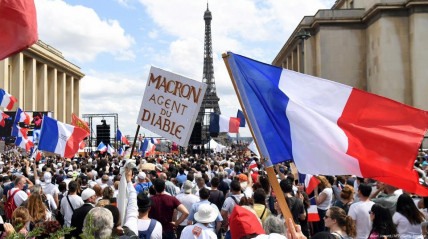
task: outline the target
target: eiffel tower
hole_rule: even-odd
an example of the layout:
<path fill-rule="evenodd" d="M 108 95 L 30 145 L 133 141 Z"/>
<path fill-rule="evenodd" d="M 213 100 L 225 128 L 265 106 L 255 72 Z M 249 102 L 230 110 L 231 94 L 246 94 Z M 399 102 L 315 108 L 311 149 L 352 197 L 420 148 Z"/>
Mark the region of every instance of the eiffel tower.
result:
<path fill-rule="evenodd" d="M 213 58 L 212 43 L 211 32 L 211 24 L 212 16 L 207 4 L 207 9 L 204 14 L 205 27 L 204 50 L 203 78 L 202 81 L 207 84 L 207 89 L 203 99 L 199 113 L 197 119 L 196 123 L 201 123 L 202 128 L 201 137 L 203 142 L 209 141 L 209 114 L 213 112 L 220 114 L 219 101 L 220 100 L 216 93 L 215 79 L 214 77 Z"/>

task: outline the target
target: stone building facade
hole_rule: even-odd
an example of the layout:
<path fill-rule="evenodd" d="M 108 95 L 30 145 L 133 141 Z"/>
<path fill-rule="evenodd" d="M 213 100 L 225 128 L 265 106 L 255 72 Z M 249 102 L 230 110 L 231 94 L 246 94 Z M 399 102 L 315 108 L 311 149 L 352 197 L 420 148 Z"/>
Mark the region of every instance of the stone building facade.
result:
<path fill-rule="evenodd" d="M 63 56 L 62 53 L 41 41 L 39 41 L 27 49 L 10 57 L 0 61 L 0 88 L 2 88 L 17 98 L 18 102 L 12 110 L 14 111 L 19 107 L 25 111 L 51 111 L 54 118 L 62 122 L 71 123 L 71 114 L 80 115 L 79 105 L 80 81 L 84 76 L 79 67 L 66 60 Z"/>
<path fill-rule="evenodd" d="M 272 64 L 293 70 L 343 83 L 357 88 L 377 94 L 423 109 L 428 111 L 428 69 L 427 65 L 428 59 L 428 1 L 424 0 L 338 0 L 330 10 L 320 10 L 313 16 L 304 17 L 280 51 L 274 60 Z"/>

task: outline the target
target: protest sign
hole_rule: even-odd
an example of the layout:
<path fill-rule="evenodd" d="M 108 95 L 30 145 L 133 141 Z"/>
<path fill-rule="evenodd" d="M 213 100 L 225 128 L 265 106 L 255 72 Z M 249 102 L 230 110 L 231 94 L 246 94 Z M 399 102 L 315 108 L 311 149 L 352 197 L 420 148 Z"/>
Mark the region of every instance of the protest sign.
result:
<path fill-rule="evenodd" d="M 200 82 L 166 71 L 155 67 L 151 67 L 145 91 L 137 120 L 137 124 L 184 147 L 187 146 L 190 137 L 207 87 L 205 83 Z"/>

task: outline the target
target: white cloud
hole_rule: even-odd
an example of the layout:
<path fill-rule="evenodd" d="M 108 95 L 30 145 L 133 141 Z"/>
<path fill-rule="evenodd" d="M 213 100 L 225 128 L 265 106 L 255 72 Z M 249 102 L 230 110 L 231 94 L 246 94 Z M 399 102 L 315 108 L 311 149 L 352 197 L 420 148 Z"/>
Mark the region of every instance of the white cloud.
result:
<path fill-rule="evenodd" d="M 232 84 L 221 55 L 228 50 L 270 63 L 276 55 L 291 33 L 305 15 L 314 15 L 318 9 L 329 8 L 335 0 L 322 0 L 308 0 L 304 1 L 298 0 L 283 1 L 271 0 L 236 0 L 232 1 L 226 0 L 211 1 L 209 6 L 213 19 L 211 24 L 214 58 L 215 81 L 217 89 L 217 93 L 220 98 L 220 107 L 224 115 L 234 116 L 240 107 Z M 174 39 L 169 44 L 169 51 L 163 51 L 154 59 L 160 67 L 165 67 L 180 74 L 192 77 L 196 80 L 201 80 L 202 76 L 204 29 L 205 25 L 203 17 L 206 6 L 205 1 L 165 0 L 152 1 L 148 0 L 139 0 L 146 8 L 147 12 L 155 24 L 154 29 Z M 157 37 L 161 39 L 160 33 Z"/>
<path fill-rule="evenodd" d="M 85 62 L 94 60 L 99 53 L 107 53 L 111 54 L 119 60 L 135 59 L 135 55 L 130 50 L 135 41 L 133 37 L 125 33 L 125 31 L 117 20 L 109 19 L 101 19 L 93 9 L 78 5 L 74 6 L 68 4 L 61 0 L 37 0 L 36 3 L 40 39 L 60 50 L 68 60 L 80 62 Z"/>
<path fill-rule="evenodd" d="M 206 1 L 172 0 L 138 0 L 141 5 L 134 4 L 137 0 L 117 0 L 113 3 L 133 10 L 145 7 L 140 11 L 132 11 L 132 14 L 141 13 L 138 21 L 133 21 L 131 25 L 126 25 L 126 21 L 120 22 L 120 15 L 104 19 L 93 9 L 87 7 L 70 5 L 61 0 L 36 0 L 38 15 L 40 39 L 64 53 L 67 60 L 79 62 L 86 75 L 81 82 L 81 110 L 82 114 L 111 113 L 119 113 L 119 126 L 124 134 L 134 135 L 135 131 L 137 114 L 139 110 L 150 64 L 199 81 L 202 80 L 202 73 L 204 45 L 204 22 L 203 17 L 206 6 Z M 228 50 L 269 63 L 272 61 L 304 15 L 314 15 L 319 8 L 330 8 L 335 0 L 290 0 L 286 1 L 270 0 L 217 0 L 210 2 L 209 7 L 213 15 L 212 32 L 215 78 L 221 111 L 225 115 L 234 116 L 240 107 L 221 54 Z M 96 59 L 96 55 L 108 53 L 117 60 L 138 59 L 129 63 L 129 72 L 123 69 L 121 73 L 115 72 L 102 72 L 97 69 L 87 69 L 83 63 Z M 137 35 L 131 35 L 131 29 L 141 29 L 134 34 L 144 34 L 143 40 L 137 40 Z M 240 132 L 245 136 L 250 136 L 248 129 Z M 147 131 L 142 130 L 143 134 L 152 135 Z M 112 4 L 107 1 L 100 4 Z"/>

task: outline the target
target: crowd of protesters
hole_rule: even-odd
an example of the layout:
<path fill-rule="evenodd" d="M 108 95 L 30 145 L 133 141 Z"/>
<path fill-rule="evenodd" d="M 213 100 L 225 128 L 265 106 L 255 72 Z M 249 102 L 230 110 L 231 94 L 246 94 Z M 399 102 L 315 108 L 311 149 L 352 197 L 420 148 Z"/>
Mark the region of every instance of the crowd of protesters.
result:
<path fill-rule="evenodd" d="M 22 156 L 18 153 L 1 155 L 0 166 L 0 192 L 3 196 L 0 207 L 2 238 L 16 234 L 27 236 L 37 230 L 35 238 L 50 238 L 53 232 L 64 231 L 64 238 L 162 238 L 166 239 L 185 238 L 335 238 L 339 239 L 358 238 L 424 238 L 426 223 L 425 209 L 428 205 L 428 199 L 416 197 L 392 186 L 371 180 L 349 176 L 317 176 L 319 183 L 310 195 L 306 194 L 304 186 L 293 173 L 288 162 L 274 167 L 281 192 L 274 192 L 261 159 L 253 155 L 232 150 L 226 153 L 202 155 L 192 154 L 137 157 L 131 162 L 118 156 L 102 155 L 66 159 L 53 156 L 45 156 L 39 161 Z M 425 154 L 421 153 L 415 163 L 415 169 L 420 173 L 421 183 L 425 185 L 428 166 Z M 293 218 L 285 220 L 276 197 L 277 193 L 283 193 Z M 125 203 L 122 217 L 120 211 L 120 204 Z"/>

